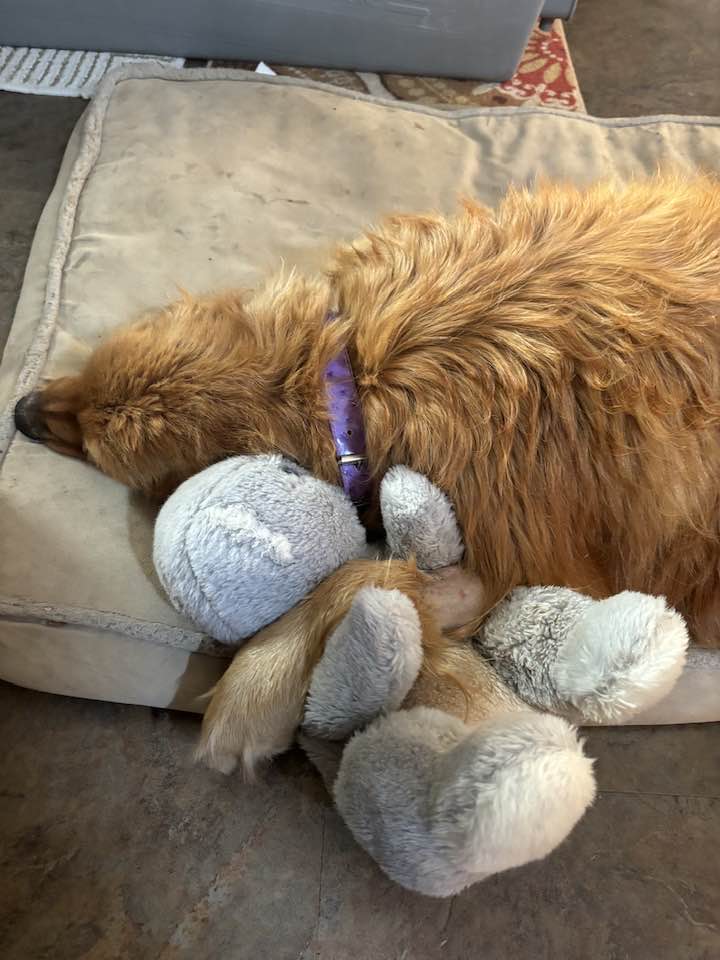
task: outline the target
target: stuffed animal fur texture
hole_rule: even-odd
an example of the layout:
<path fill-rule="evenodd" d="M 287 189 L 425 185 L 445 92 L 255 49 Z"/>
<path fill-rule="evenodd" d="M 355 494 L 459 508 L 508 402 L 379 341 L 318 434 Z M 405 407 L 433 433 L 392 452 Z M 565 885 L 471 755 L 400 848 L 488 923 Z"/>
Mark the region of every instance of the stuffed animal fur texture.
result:
<path fill-rule="evenodd" d="M 545 856 L 567 836 L 595 797 L 592 761 L 585 756 L 576 723 L 619 723 L 659 700 L 671 688 L 683 667 L 688 639 L 683 619 L 660 598 L 628 592 L 597 602 L 565 588 L 518 588 L 478 624 L 456 632 L 482 605 L 482 585 L 459 566 L 464 548 L 450 502 L 425 478 L 403 467 L 392 468 L 382 481 L 381 500 L 389 560 L 369 548 L 352 506 L 339 489 L 320 481 L 293 463 L 275 455 L 233 458 L 209 468 L 182 485 L 159 513 L 155 536 L 155 564 L 164 587 L 178 608 L 216 638 L 235 645 L 246 639 L 214 692 L 205 717 L 198 755 L 212 766 L 229 773 L 239 758 L 249 773 L 261 760 L 290 746 L 300 726 L 300 742 L 320 771 L 354 837 L 390 877 L 407 888 L 435 896 L 449 896 L 490 875 Z"/>

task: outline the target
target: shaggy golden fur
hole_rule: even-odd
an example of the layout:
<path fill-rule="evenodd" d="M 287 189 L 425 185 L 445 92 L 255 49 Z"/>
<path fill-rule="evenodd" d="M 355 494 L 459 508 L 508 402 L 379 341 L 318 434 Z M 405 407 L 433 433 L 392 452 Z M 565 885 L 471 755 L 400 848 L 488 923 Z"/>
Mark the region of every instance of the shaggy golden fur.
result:
<path fill-rule="evenodd" d="M 698 640 L 716 643 L 720 634 L 720 316 L 720 187 L 712 178 L 691 178 L 659 177 L 622 187 L 604 182 L 585 190 L 558 184 L 510 190 L 495 212 L 470 204 L 455 217 L 397 216 L 338 252 L 327 275 L 308 279 L 293 274 L 276 278 L 259 292 L 188 297 L 116 333 L 94 353 L 80 376 L 50 383 L 28 405 L 38 433 L 62 451 L 85 455 L 102 470 L 131 486 L 163 493 L 201 468 L 228 455 L 276 450 L 295 458 L 325 480 L 338 481 L 321 374 L 327 362 L 347 344 L 358 381 L 372 470 L 378 477 L 394 463 L 425 473 L 453 499 L 467 547 L 466 564 L 482 578 L 490 605 L 517 584 L 560 583 L 602 596 L 627 587 L 663 595 L 688 618 Z"/>

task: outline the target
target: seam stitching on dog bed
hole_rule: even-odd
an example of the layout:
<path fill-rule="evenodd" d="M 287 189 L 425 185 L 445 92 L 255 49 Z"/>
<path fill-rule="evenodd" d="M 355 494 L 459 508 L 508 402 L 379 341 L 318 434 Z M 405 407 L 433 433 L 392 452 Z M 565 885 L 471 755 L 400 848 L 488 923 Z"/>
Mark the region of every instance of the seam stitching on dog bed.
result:
<path fill-rule="evenodd" d="M 87 608 L 66 606 L 17 600 L 0 600 L 0 622 L 26 622 L 60 628 L 67 626 L 93 629 L 98 628 L 119 633 L 137 640 L 173 647 L 192 653 L 197 653 L 223 659 L 229 659 L 235 654 L 235 648 L 212 640 L 203 633 L 180 627 L 174 627 L 155 621 L 148 621 L 109 611 L 98 611 Z"/>
<path fill-rule="evenodd" d="M 455 121 L 477 117 L 518 117 L 522 118 L 551 116 L 611 128 L 641 126 L 669 122 L 686 125 L 720 126 L 720 118 L 700 115 L 688 116 L 664 114 L 625 118 L 601 118 L 550 107 L 465 107 L 455 110 L 447 110 L 366 94 L 320 82 L 299 78 L 279 76 L 273 77 L 235 69 L 203 69 L 162 68 L 152 64 L 138 64 L 120 67 L 108 73 L 101 83 L 97 96 L 103 95 L 105 85 L 111 87 L 126 80 L 157 79 L 169 82 L 208 81 L 230 81 L 302 88 L 323 91 L 339 97 L 413 113 L 419 113 L 445 120 Z"/>

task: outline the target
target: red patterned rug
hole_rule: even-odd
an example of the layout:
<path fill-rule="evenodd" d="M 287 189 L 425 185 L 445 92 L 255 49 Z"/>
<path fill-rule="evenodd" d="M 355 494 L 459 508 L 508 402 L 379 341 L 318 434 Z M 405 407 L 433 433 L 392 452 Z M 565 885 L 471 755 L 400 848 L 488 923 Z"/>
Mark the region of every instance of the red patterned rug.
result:
<path fill-rule="evenodd" d="M 557 19 L 548 31 L 534 29 L 515 75 L 505 83 L 481 83 L 477 81 L 392 74 L 376 74 L 270 64 L 273 71 L 280 75 L 309 79 L 380 96 L 441 107 L 454 108 L 465 106 L 500 107 L 532 105 L 553 107 L 585 113 L 585 107 L 574 70 L 562 22 Z M 206 63 L 211 67 L 240 67 L 253 70 L 258 64 L 223 60 L 211 60 Z M 187 61 L 187 66 L 205 65 L 205 61 Z"/>

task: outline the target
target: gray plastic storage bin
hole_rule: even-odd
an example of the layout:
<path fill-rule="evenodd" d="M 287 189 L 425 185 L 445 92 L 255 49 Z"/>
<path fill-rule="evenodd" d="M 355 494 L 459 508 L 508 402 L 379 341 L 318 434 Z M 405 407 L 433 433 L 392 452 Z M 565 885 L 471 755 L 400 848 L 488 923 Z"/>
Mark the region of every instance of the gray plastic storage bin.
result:
<path fill-rule="evenodd" d="M 536 19 L 569 18 L 577 0 L 453 0 L 61 0 L 0 0 L 0 43 L 6 45 L 162 54 L 175 56 L 250 60 L 364 70 L 503 80 L 512 76 Z"/>

